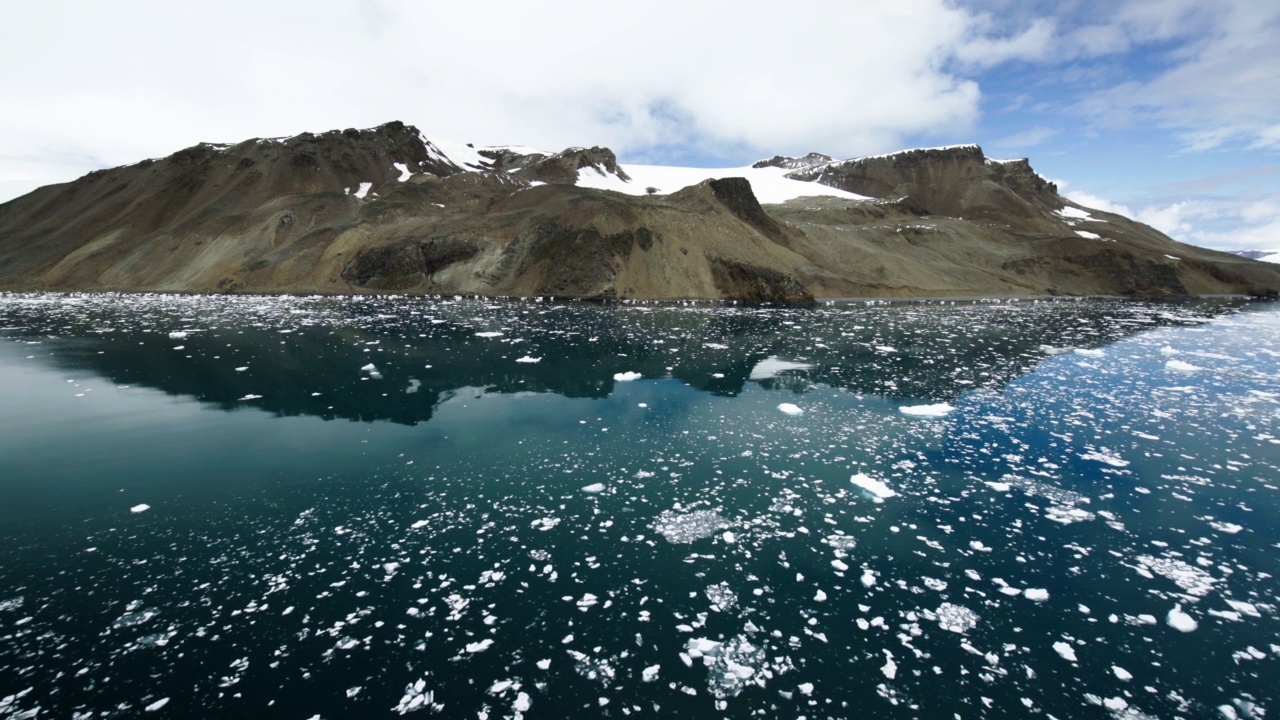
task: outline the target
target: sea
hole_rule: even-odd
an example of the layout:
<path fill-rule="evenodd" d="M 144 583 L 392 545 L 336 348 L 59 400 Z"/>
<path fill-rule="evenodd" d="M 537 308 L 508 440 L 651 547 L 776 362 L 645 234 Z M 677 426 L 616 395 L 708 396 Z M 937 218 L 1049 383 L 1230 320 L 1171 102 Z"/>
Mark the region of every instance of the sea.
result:
<path fill-rule="evenodd" d="M 1280 709 L 1280 305 L 1234 297 L 1162 302 L 1109 299 L 830 301 L 811 307 L 392 296 L 367 297 L 0 293 L 0 718 L 629 718 L 1261 718 Z"/>

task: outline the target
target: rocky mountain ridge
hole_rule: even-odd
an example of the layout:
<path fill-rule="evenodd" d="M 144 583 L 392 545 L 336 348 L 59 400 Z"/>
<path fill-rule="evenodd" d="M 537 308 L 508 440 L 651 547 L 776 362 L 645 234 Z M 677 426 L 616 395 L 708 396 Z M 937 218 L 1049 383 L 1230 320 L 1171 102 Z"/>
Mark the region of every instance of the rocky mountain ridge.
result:
<path fill-rule="evenodd" d="M 390 292 L 660 299 L 698 298 L 800 303 L 816 297 L 1099 294 L 1156 297 L 1234 293 L 1272 295 L 1280 291 L 1280 267 L 1175 242 L 1145 224 L 1070 203 L 1025 160 L 991 161 L 978 146 L 925 149 L 840 161 L 821 154 L 764 159 L 749 172 L 781 174 L 814 194 L 762 206 L 747 178 L 708 179 L 671 192 L 649 194 L 607 148 L 570 148 L 556 154 L 500 147 L 444 151 L 412 126 L 394 122 L 366 130 L 346 130 L 224 145 L 200 144 L 164 158 L 87 174 L 74 182 L 44 187 L 0 206 L 0 289 L 332 293 Z M 588 177 L 608 179 L 622 193 L 579 186 Z"/>

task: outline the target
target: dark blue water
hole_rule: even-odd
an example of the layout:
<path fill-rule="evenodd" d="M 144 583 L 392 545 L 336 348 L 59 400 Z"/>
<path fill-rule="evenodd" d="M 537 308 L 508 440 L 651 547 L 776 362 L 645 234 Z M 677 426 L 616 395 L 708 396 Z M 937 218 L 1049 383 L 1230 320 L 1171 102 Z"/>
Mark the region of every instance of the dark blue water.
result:
<path fill-rule="evenodd" d="M 1229 299 L 1171 304 L 1101 300 L 1001 303 L 847 303 L 804 309 L 489 302 L 469 299 L 0 295 L 0 718 L 17 717 L 512 717 L 730 716 L 735 717 L 1258 717 L 1276 705 L 1280 454 L 1280 307 Z"/>

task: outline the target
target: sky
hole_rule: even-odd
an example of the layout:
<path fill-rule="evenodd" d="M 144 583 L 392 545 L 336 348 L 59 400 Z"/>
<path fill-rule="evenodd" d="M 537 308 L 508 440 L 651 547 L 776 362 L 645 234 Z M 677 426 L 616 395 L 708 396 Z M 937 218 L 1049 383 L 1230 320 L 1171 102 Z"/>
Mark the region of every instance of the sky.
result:
<path fill-rule="evenodd" d="M 1222 249 L 1280 249 L 1280 3 L 1269 0 L 850 0 L 624 2 L 472 0 L 466 3 L 399 0 L 224 0 L 217 2 L 43 0 L 0 4 L 0 201 L 98 169 L 166 155 L 202 141 L 223 142 L 405 121 L 432 138 L 480 144 L 520 144 L 549 150 L 596 145 L 611 147 L 623 163 L 740 167 L 762 157 L 816 151 L 843 158 L 925 146 L 978 143 L 991 158 L 1026 157 L 1068 197 L 1086 206 L 1128 214 L 1185 242 Z"/>

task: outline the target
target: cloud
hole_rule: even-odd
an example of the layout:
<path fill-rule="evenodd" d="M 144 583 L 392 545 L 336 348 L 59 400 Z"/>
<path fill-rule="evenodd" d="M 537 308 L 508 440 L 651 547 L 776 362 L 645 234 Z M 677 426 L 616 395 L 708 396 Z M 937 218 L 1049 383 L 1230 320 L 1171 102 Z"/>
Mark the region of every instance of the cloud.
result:
<path fill-rule="evenodd" d="M 993 148 L 1017 149 L 1038 146 L 1059 134 L 1058 130 L 1044 126 L 1036 126 L 1027 130 L 995 140 L 990 143 Z"/>
<path fill-rule="evenodd" d="M 1113 213 L 1129 218 L 1134 218 L 1134 211 L 1129 209 L 1127 205 L 1121 205 L 1083 191 L 1075 190 L 1068 192 L 1064 192 L 1064 197 L 1077 205 L 1081 205 L 1096 210 L 1101 210 L 1105 213 Z M 1064 189 L 1065 183 L 1060 182 L 1059 187 Z"/>
<path fill-rule="evenodd" d="M 1280 7 L 1274 3 L 1261 3 L 1250 0 L 1227 0 L 1214 4 L 1211 12 L 1206 4 L 1197 9 L 1184 2 L 1128 3 L 1118 21 L 1145 32 L 1134 32 L 1136 38 L 1152 41 L 1177 37 L 1182 40 L 1175 51 L 1153 58 L 1157 64 L 1168 66 L 1147 79 L 1129 79 L 1090 96 L 1080 104 L 1079 110 L 1103 125 L 1131 126 L 1149 123 L 1173 132 L 1185 151 L 1200 152 L 1236 145 L 1258 149 L 1280 149 L 1280 45 L 1274 41 L 1280 31 Z"/>
<path fill-rule="evenodd" d="M 983 66 L 1041 52 L 1052 25 L 1038 22 L 1005 36 L 980 15 L 946 0 L 819 0 L 782 4 L 762 0 L 612 4 L 567 0 L 551 6 L 508 0 L 475 0 L 469 3 L 290 1 L 266 3 L 231 0 L 216 6 L 141 0 L 87 4 L 55 0 L 0 5 L 0 63 L 10 70 L 0 76 L 0 180 L 41 179 L 90 165 L 65 161 L 70 154 L 115 165 L 159 155 L 202 141 L 229 141 L 404 120 L 432 135 L 468 142 L 531 144 L 549 149 L 602 143 L 629 157 L 657 158 L 695 146 L 704 160 L 754 153 L 821 151 L 847 156 L 897 149 L 909 136 L 963 132 L 978 118 L 981 92 L 957 63 Z M 46 159 L 26 170 L 9 162 L 18 153 Z"/>

